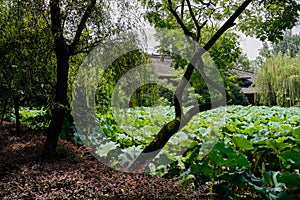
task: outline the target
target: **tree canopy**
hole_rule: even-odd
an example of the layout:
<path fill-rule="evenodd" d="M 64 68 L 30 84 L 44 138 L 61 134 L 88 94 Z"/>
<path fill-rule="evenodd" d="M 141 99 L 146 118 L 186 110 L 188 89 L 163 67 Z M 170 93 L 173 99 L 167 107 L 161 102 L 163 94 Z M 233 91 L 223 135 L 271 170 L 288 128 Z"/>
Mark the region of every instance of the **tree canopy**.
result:
<path fill-rule="evenodd" d="M 1 87 L 5 88 L 9 92 L 6 96 L 10 98 L 5 98 L 6 102 L 11 98 L 17 120 L 17 131 L 19 135 L 19 125 L 18 114 L 20 106 L 29 106 L 34 107 L 46 106 L 52 98 L 54 79 L 54 73 L 53 58 L 50 32 L 47 26 L 47 22 L 44 17 L 44 13 L 39 13 L 35 10 L 37 5 L 31 2 L 23 1 L 7 1 L 1 5 L 1 27 L 0 31 L 2 36 L 0 40 L 0 52 L 3 56 L 1 58 Z M 4 109 L 9 105 L 3 105 Z"/>

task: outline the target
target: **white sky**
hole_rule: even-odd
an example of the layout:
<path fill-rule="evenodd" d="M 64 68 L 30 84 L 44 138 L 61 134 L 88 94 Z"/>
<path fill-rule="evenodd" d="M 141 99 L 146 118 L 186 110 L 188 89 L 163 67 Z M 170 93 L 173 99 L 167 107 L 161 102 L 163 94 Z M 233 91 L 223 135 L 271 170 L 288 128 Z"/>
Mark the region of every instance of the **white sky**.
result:
<path fill-rule="evenodd" d="M 259 50 L 262 46 L 262 44 L 258 39 L 254 38 L 246 37 L 242 37 L 240 43 L 241 48 L 242 48 L 247 55 L 250 60 L 254 60 L 259 54 Z"/>
<path fill-rule="evenodd" d="M 254 60 L 259 54 L 259 50 L 262 46 L 262 41 L 261 43 L 258 39 L 254 38 L 247 37 L 243 36 L 240 42 L 240 44 L 242 48 L 247 55 L 250 60 Z M 300 32 L 300 26 L 293 28 L 292 31 L 295 34 L 299 34 Z"/>
<path fill-rule="evenodd" d="M 255 60 L 255 58 L 259 55 L 259 51 L 262 47 L 262 42 L 255 38 L 247 37 L 244 34 L 242 37 L 241 35 L 240 45 L 243 50 L 246 54 L 250 60 Z M 147 29 L 148 43 L 148 48 L 145 50 L 148 51 L 150 53 L 155 53 L 155 51 L 154 47 L 159 44 L 154 38 L 152 30 L 149 25 L 149 29 Z M 300 26 L 292 29 L 292 32 L 295 34 L 299 34 L 300 32 Z"/>

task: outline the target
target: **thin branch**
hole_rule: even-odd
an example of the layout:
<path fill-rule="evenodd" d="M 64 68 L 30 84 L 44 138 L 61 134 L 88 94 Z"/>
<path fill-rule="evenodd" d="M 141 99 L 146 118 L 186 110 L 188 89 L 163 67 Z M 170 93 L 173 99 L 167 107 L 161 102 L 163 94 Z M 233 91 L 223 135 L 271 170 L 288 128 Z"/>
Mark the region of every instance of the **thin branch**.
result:
<path fill-rule="evenodd" d="M 233 14 L 223 25 L 213 36 L 206 44 L 204 47 L 204 48 L 207 52 L 213 45 L 221 36 L 222 34 L 230 28 L 236 24 L 234 22 L 248 6 L 253 0 L 245 0 L 244 2 Z"/>
<path fill-rule="evenodd" d="M 50 23 L 47 17 L 48 16 L 48 12 L 46 17 L 45 12 L 47 11 L 43 12 L 42 16 L 44 19 L 47 25 L 47 27 L 51 27 Z"/>
<path fill-rule="evenodd" d="M 196 38 L 195 34 L 188 30 L 188 29 L 183 22 L 176 11 L 176 10 L 173 9 L 172 5 L 172 1 L 170 0 L 168 0 L 168 8 L 169 10 L 175 18 L 178 23 L 184 32 L 184 34 L 193 38 L 194 39 Z"/>
<path fill-rule="evenodd" d="M 191 15 L 192 19 L 193 20 L 196 27 L 196 33 L 197 31 L 195 39 L 198 43 L 199 42 L 201 29 L 201 26 L 200 26 L 198 21 L 197 20 L 191 5 L 190 0 L 186 0 L 187 2 L 188 7 L 190 15 Z"/>
<path fill-rule="evenodd" d="M 184 19 L 184 4 L 185 0 L 182 0 L 181 7 L 181 19 L 184 20 L 183 17 Z"/>
<path fill-rule="evenodd" d="M 96 41 L 91 44 L 84 47 L 80 49 L 76 49 L 74 52 L 75 55 L 82 53 L 89 53 L 91 50 L 92 49 L 94 48 L 103 42 L 104 38 L 104 37 Z"/>
<path fill-rule="evenodd" d="M 76 31 L 74 39 L 72 43 L 69 47 L 69 51 L 70 55 L 73 55 L 75 51 L 76 47 L 79 42 L 80 38 L 86 23 L 91 14 L 96 3 L 96 0 L 92 0 L 90 4 L 88 6 L 83 15 Z"/>
<path fill-rule="evenodd" d="M 209 1 L 208 3 L 205 3 L 203 0 L 199 0 L 199 2 L 203 5 L 207 6 L 208 8 L 210 5 L 214 5 L 215 7 L 215 3 L 211 2 L 213 1 Z"/>
<path fill-rule="evenodd" d="M 202 25 L 201 24 L 199 28 L 200 30 L 207 24 L 208 20 L 207 20 L 203 22 Z"/>

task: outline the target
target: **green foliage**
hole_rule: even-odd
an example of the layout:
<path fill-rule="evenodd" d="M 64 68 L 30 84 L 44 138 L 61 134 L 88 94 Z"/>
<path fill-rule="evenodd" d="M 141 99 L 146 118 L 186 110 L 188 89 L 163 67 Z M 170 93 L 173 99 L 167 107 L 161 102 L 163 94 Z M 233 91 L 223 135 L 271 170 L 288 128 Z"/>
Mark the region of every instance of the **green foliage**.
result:
<path fill-rule="evenodd" d="M 50 107 L 53 97 L 54 75 L 54 69 L 52 59 L 51 33 L 47 23 L 46 9 L 44 13 L 37 11 L 37 8 L 42 10 L 46 7 L 42 5 L 40 1 L 19 1 L 11 0 L 2 2 L 0 9 L 1 14 L 0 19 L 0 33 L 2 37 L 0 39 L 0 50 L 1 56 L 0 61 L 0 73 L 1 87 L 7 91 L 1 99 L 1 112 L 2 116 L 11 114 L 13 107 L 15 111 L 14 115 L 18 116 L 19 106 L 44 107 Z M 19 118 L 16 116 L 16 125 L 18 134 Z"/>
<path fill-rule="evenodd" d="M 40 134 L 44 134 L 46 130 L 50 123 L 50 119 L 49 110 L 44 107 L 40 108 L 21 107 L 20 110 L 20 120 L 21 124 L 35 131 Z M 68 115 L 67 114 L 64 118 L 62 129 L 60 135 L 61 139 L 75 142 L 76 144 L 80 144 L 80 140 L 73 135 L 76 132 L 74 124 L 68 117 Z M 7 116 L 9 121 L 15 122 L 15 116 L 12 112 L 11 114 Z"/>
<path fill-rule="evenodd" d="M 39 13 L 33 9 L 28 9 L 30 8 L 40 6 L 38 2 L 32 4 L 27 1 L 12 1 L 6 5 L 1 12 L 2 14 L 1 25 L 2 29 L 0 30 L 2 35 L 0 43 L 1 47 L 1 54 L 6 55 L 1 58 L 1 72 L 4 83 L 12 90 L 15 96 L 27 97 L 27 102 L 31 101 L 32 104 L 37 104 L 43 100 L 48 95 L 45 95 L 45 91 L 51 91 L 53 80 L 53 69 L 51 65 L 51 56 L 52 48 L 50 42 L 50 30 L 47 26 L 47 22 L 45 18 L 43 18 L 42 13 Z M 40 98 L 37 100 L 33 97 Z"/>
<path fill-rule="evenodd" d="M 238 61 L 242 54 L 242 50 L 239 45 L 239 39 L 240 39 L 239 35 L 233 32 L 227 31 L 229 32 L 224 33 L 221 37 L 214 45 L 209 51 L 209 53 L 218 69 L 222 70 L 235 67 L 235 65 Z"/>
<path fill-rule="evenodd" d="M 229 105 L 239 105 L 246 106 L 250 104 L 246 96 L 241 92 L 241 88 L 236 84 L 233 83 L 235 82 L 226 82 L 228 86 L 227 87 L 227 92 L 229 95 L 227 100 Z"/>
<path fill-rule="evenodd" d="M 241 105 L 245 106 L 249 105 L 248 99 L 246 97 L 243 93 L 242 94 L 238 85 L 238 80 L 236 75 L 231 74 L 227 71 L 227 67 L 226 70 L 220 70 L 224 83 L 224 86 L 228 95 L 227 98 L 227 103 L 230 105 Z M 195 91 L 199 96 L 198 101 L 200 103 L 208 102 L 212 99 L 211 98 L 207 85 L 201 76 L 201 74 L 197 71 L 195 71 L 192 76 L 190 82 Z M 211 59 L 207 59 L 207 57 L 205 57 L 205 65 L 211 65 L 206 68 L 210 69 L 214 69 L 211 66 L 215 65 L 213 60 Z M 207 72 L 207 76 L 213 77 L 214 71 Z"/>
<path fill-rule="evenodd" d="M 272 57 L 276 57 L 279 54 L 290 56 L 291 58 L 295 58 L 299 53 L 300 35 L 298 34 L 292 34 L 292 31 L 287 31 L 282 39 L 276 42 L 274 42 L 269 45 L 269 44 L 265 42 L 264 41 L 263 46 L 260 50 L 259 55 L 256 59 L 255 61 L 259 68 L 263 64 L 265 60 Z"/>
<path fill-rule="evenodd" d="M 191 57 L 191 52 L 186 51 L 188 44 L 182 44 L 182 40 L 176 40 L 176 34 L 185 34 L 201 45 L 205 45 L 222 25 L 224 21 L 230 17 L 233 13 L 244 1 L 212 1 L 207 4 L 202 1 L 183 1 L 176 0 L 172 1 L 141 1 L 147 8 L 147 13 L 146 17 L 155 27 L 172 29 L 174 34 L 171 33 L 166 37 L 158 31 L 157 38 L 161 39 L 158 48 L 161 53 L 170 55 L 175 61 L 175 68 L 181 68 L 185 69 L 188 63 L 185 59 Z M 245 9 L 243 13 L 237 21 L 236 28 L 248 35 L 253 36 L 255 35 L 263 41 L 267 40 L 275 42 L 282 38 L 286 30 L 292 28 L 297 22 L 299 14 L 300 6 L 297 1 L 291 0 L 283 2 L 268 0 L 262 0 L 260 1 L 252 1 L 249 8 Z M 238 45 L 239 36 L 235 32 L 227 31 L 218 38 L 208 52 L 217 68 L 220 69 L 224 79 L 228 78 L 223 70 L 227 70 L 233 67 L 237 67 L 242 68 L 239 60 L 246 68 L 250 66 L 250 62 L 242 56 L 241 51 Z M 200 95 L 199 102 L 210 100 L 209 92 L 205 83 L 196 71 L 190 81 L 199 95 Z M 232 82 L 225 86 L 230 98 L 228 103 L 247 105 L 248 103 L 245 97 L 239 93 L 237 86 Z M 174 54 L 186 50 L 183 58 Z M 295 84 L 295 77 L 291 77 L 292 78 Z M 274 97 L 274 94 L 269 95 Z"/>
<path fill-rule="evenodd" d="M 257 96 L 256 96 L 261 104 L 266 105 L 277 105 L 284 106 L 297 105 L 300 94 L 300 87 L 299 89 L 300 81 L 300 75 L 299 66 L 300 56 L 297 56 L 294 58 L 289 57 L 291 56 L 279 54 L 266 60 L 261 67 L 261 69 L 257 71 L 255 85 L 258 91 Z"/>
<path fill-rule="evenodd" d="M 300 34 L 294 35 L 293 36 L 290 30 L 283 38 L 283 39 L 274 44 L 272 44 L 272 54 L 275 55 L 276 55 L 281 52 L 283 54 L 288 55 L 293 58 L 294 57 L 299 53 L 300 47 Z"/>
<path fill-rule="evenodd" d="M 241 105 L 245 106 L 249 105 L 249 102 L 246 96 L 242 93 L 238 83 L 238 79 L 237 75 L 232 75 L 231 73 L 224 71 L 223 74 L 224 84 L 227 94 L 227 104 L 230 105 Z"/>
<path fill-rule="evenodd" d="M 299 197 L 299 177 L 300 135 L 300 109 L 296 107 L 291 108 L 273 107 L 257 107 L 227 106 L 229 107 L 203 112 L 195 116 L 191 122 L 178 133 L 172 137 L 157 158 L 163 158 L 173 161 L 169 166 L 155 161 L 148 167 L 151 173 L 167 176 L 180 176 L 183 183 L 196 186 L 212 181 L 225 180 L 228 184 L 219 187 L 226 187 L 229 195 L 242 194 L 250 190 L 258 196 L 270 199 L 280 199 L 284 197 Z M 117 145 L 123 148 L 122 153 L 116 162 L 127 163 L 128 159 L 133 160 L 146 144 L 150 142 L 163 124 L 172 119 L 174 112 L 170 107 L 158 106 L 160 107 L 140 107 L 132 108 L 125 112 L 121 111 L 116 115 L 98 115 L 102 131 L 113 141 L 112 146 Z M 221 124 L 217 129 L 213 128 L 216 119 L 216 114 L 220 116 L 224 111 L 226 123 Z M 213 134 L 217 134 L 219 139 L 212 137 Z M 212 149 L 205 149 L 211 145 Z M 94 139 L 97 140 L 97 136 L 93 135 Z M 103 149 L 100 144 L 100 150 Z"/>
<path fill-rule="evenodd" d="M 132 94 L 130 102 L 132 107 L 139 106 L 151 106 L 156 105 L 159 99 L 159 91 L 160 87 L 156 84 L 145 84 L 139 88 Z"/>
<path fill-rule="evenodd" d="M 239 23 L 240 30 L 249 35 L 252 36 L 256 35 L 261 41 L 267 40 L 272 42 L 276 42 L 282 39 L 284 35 L 286 30 L 290 30 L 298 23 L 300 6 L 297 0 L 276 1 L 272 0 L 259 0 L 257 1 L 253 1 L 251 5 L 251 9 L 245 11 Z"/>
<path fill-rule="evenodd" d="M 241 176 L 241 182 L 247 183 L 251 188 L 259 194 L 263 195 L 264 199 L 272 200 L 283 199 L 293 199 L 298 198 L 294 195 L 289 194 L 286 188 L 286 184 L 283 182 L 279 182 L 278 176 L 281 176 L 281 173 L 277 171 L 267 171 L 269 172 L 264 172 L 262 178 L 258 178 L 249 173 L 245 174 L 247 175 Z"/>
<path fill-rule="evenodd" d="M 226 124 L 221 129 L 223 137 L 219 141 L 204 159 L 199 159 L 198 154 L 191 154 L 187 153 L 187 157 L 183 158 L 187 171 L 185 171 L 186 175 L 192 175 L 199 181 L 225 180 L 242 191 L 247 191 L 247 187 L 246 182 L 255 191 L 269 199 L 273 199 L 287 197 L 298 194 L 299 185 L 295 186 L 298 182 L 300 177 L 298 172 L 299 168 L 298 160 L 299 156 L 299 141 L 297 142 L 299 127 L 300 123 L 300 112 L 299 108 L 294 108 L 286 109 L 278 107 L 269 108 L 265 107 L 241 107 L 237 106 L 227 108 Z M 192 148 L 189 152 L 193 152 L 196 148 Z M 274 171 L 274 174 L 270 174 Z"/>
<path fill-rule="evenodd" d="M 62 128 L 60 134 L 60 138 L 64 140 L 76 142 L 75 134 L 76 130 L 75 124 L 74 124 L 72 116 L 68 113 L 64 116 L 64 118 Z"/>
<path fill-rule="evenodd" d="M 28 127 L 33 130 L 37 131 L 39 133 L 43 133 L 46 129 L 48 126 L 50 121 L 50 117 L 46 109 L 42 107 L 43 108 L 35 108 L 21 107 L 20 110 L 20 123 Z M 13 114 L 12 113 L 9 120 L 11 121 L 15 121 L 15 115 Z"/>
<path fill-rule="evenodd" d="M 103 74 L 103 76 L 99 82 L 98 87 L 96 93 L 96 99 L 97 111 L 101 113 L 104 113 L 108 111 L 111 103 L 112 94 L 115 86 L 116 84 L 122 76 L 130 70 L 140 65 L 148 63 L 147 62 L 147 55 L 144 53 L 138 50 L 137 50 L 127 53 L 128 54 L 122 56 L 117 59 L 107 68 Z M 142 92 L 148 90 L 148 88 L 145 88 L 138 92 Z M 142 101 L 144 100 L 140 99 L 134 99 L 137 101 L 141 100 Z M 132 96 L 136 96 L 137 92 L 136 94 Z"/>

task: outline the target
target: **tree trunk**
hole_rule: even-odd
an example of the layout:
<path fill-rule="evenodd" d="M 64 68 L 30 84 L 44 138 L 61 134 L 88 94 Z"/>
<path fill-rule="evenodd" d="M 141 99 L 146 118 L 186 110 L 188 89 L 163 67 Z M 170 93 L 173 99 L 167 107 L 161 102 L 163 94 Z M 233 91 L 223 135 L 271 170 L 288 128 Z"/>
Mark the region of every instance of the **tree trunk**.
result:
<path fill-rule="evenodd" d="M 67 94 L 68 84 L 69 59 L 68 47 L 65 43 L 64 40 L 59 38 L 55 41 L 56 45 L 56 50 L 55 48 L 56 53 L 57 63 L 57 79 L 55 97 L 55 103 L 54 108 L 51 113 L 52 115 L 51 122 L 47 131 L 47 135 L 46 142 L 44 148 L 43 159 L 49 161 L 54 161 L 55 157 L 56 149 L 59 136 L 60 135 L 66 110 L 68 109 L 68 98 Z"/>
<path fill-rule="evenodd" d="M 15 124 L 16 130 L 16 135 L 19 136 L 21 135 L 20 130 L 20 116 L 19 109 L 20 105 L 19 103 L 19 99 L 14 97 L 13 99 L 14 101 L 14 106 L 16 121 L 16 126 Z"/>
<path fill-rule="evenodd" d="M 63 19 L 61 14 L 60 1 L 58 0 L 50 0 L 49 4 L 50 8 L 51 22 L 51 31 L 54 38 L 55 50 L 57 62 L 57 80 L 55 94 L 55 102 L 54 108 L 52 111 L 52 117 L 51 122 L 47 131 L 47 137 L 44 149 L 43 158 L 44 159 L 52 162 L 55 158 L 56 149 L 59 136 L 61 132 L 64 117 L 69 107 L 67 92 L 68 88 L 68 82 L 69 60 L 70 56 L 75 54 L 76 47 L 78 44 L 86 23 L 92 12 L 96 3 L 96 0 L 92 0 L 88 5 L 79 23 L 72 43 L 68 45 L 64 36 L 63 23 Z"/>
<path fill-rule="evenodd" d="M 1 126 L 2 124 L 3 120 L 4 122 L 5 113 L 6 115 L 7 106 L 9 98 L 4 98 L 3 101 L 3 107 L 1 115 Z"/>
<path fill-rule="evenodd" d="M 55 95 L 54 107 L 51 113 L 51 122 L 48 128 L 47 132 L 47 136 L 44 148 L 43 159 L 49 161 L 54 161 L 58 139 L 62 128 L 64 116 L 69 104 L 68 103 L 68 98 L 67 94 L 68 84 L 69 58 L 70 56 L 69 47 L 66 43 L 65 39 L 63 35 L 63 30 L 61 18 L 61 12 L 59 2 L 59 0 L 51 0 L 50 3 L 51 25 L 51 31 L 54 38 L 55 52 L 56 56 L 57 74 L 56 72 L 57 78 L 56 82 Z"/>

